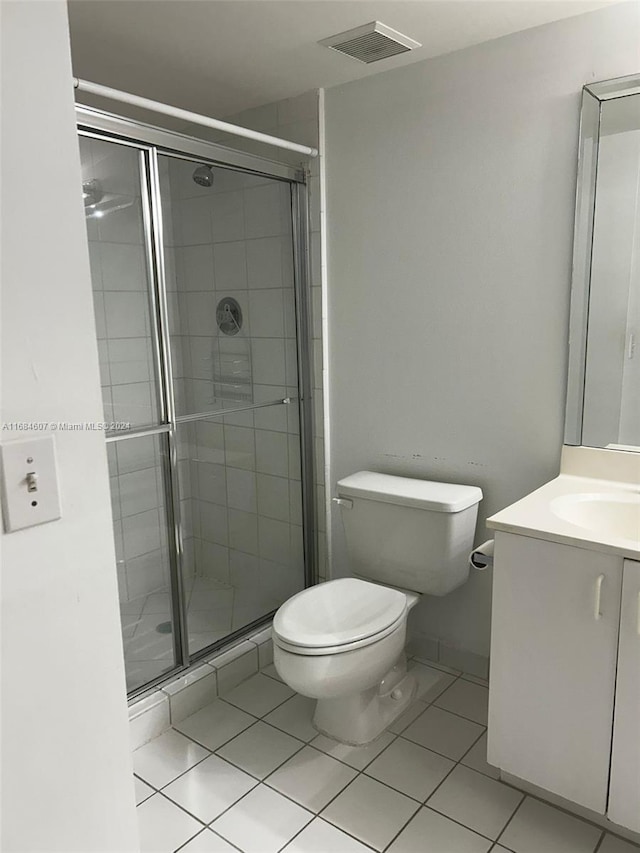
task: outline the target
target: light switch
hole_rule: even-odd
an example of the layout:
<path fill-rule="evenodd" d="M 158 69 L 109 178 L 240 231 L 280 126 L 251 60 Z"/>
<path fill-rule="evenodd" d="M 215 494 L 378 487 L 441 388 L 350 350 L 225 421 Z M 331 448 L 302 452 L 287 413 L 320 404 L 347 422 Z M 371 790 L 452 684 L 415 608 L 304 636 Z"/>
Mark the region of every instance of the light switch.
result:
<path fill-rule="evenodd" d="M 61 514 L 54 441 L 54 436 L 43 436 L 32 439 L 23 439 L 3 444 L 0 448 L 2 462 L 4 526 L 7 533 L 59 519 Z"/>

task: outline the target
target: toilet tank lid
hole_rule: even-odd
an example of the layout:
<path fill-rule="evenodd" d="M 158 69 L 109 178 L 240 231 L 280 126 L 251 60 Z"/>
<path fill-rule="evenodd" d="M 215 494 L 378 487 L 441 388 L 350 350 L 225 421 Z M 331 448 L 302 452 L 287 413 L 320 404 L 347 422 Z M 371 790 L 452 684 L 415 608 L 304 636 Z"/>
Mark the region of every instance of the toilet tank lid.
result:
<path fill-rule="evenodd" d="M 429 481 L 384 474 L 368 471 L 359 471 L 337 482 L 337 490 L 340 497 L 354 497 L 446 513 L 457 513 L 482 501 L 483 494 L 479 487 Z"/>

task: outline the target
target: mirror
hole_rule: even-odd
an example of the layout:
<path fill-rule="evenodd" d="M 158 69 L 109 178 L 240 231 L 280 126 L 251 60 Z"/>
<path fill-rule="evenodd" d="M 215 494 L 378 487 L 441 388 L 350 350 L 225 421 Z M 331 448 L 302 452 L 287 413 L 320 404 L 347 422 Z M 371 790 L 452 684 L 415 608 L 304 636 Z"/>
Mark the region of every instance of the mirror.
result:
<path fill-rule="evenodd" d="M 569 367 L 565 444 L 640 450 L 640 79 L 639 75 L 585 86 L 582 104 L 572 284 Z"/>

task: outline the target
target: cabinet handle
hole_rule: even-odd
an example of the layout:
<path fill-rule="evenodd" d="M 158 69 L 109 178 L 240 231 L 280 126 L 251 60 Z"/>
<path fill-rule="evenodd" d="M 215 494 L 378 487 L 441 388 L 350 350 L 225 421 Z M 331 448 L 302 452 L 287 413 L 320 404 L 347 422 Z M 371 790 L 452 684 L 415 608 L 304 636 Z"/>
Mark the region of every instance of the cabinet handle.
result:
<path fill-rule="evenodd" d="M 605 576 L 604 574 L 601 574 L 597 577 L 595 586 L 594 609 L 594 618 L 597 622 L 601 619 L 602 615 L 600 607 L 601 596 L 601 592 L 602 586 Z"/>

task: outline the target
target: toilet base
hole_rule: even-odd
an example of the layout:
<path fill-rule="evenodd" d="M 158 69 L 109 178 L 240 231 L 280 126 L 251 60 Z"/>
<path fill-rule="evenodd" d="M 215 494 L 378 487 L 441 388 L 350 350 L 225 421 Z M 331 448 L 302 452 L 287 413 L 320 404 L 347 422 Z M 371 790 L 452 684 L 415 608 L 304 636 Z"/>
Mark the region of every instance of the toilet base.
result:
<path fill-rule="evenodd" d="M 417 683 L 414 677 L 406 672 L 406 662 L 403 658 L 384 679 L 381 683 L 367 690 L 341 697 L 318 700 L 312 721 L 315 728 L 321 733 L 339 742 L 354 746 L 362 746 L 373 741 L 403 712 L 415 698 L 417 691 Z"/>

